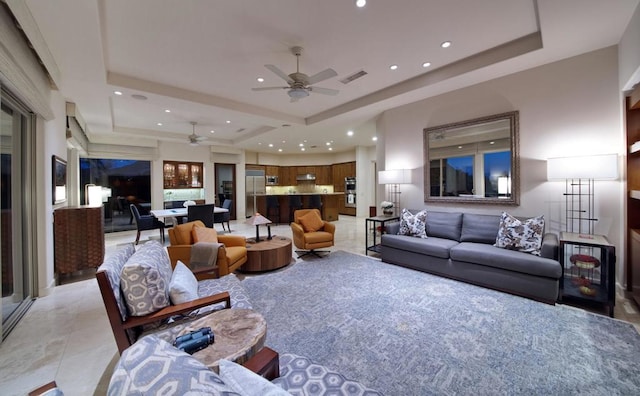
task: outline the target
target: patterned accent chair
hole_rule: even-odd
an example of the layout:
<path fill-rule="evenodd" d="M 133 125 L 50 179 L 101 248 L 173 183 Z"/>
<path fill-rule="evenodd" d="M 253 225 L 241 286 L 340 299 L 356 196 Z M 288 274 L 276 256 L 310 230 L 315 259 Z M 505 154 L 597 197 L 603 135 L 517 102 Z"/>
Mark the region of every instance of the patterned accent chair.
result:
<path fill-rule="evenodd" d="M 309 254 L 321 257 L 320 253 L 328 253 L 328 251 L 321 251 L 315 249 L 330 247 L 334 245 L 335 224 L 322 220 L 319 209 L 303 209 L 294 211 L 294 222 L 291 223 L 294 245 L 300 250 L 296 250 L 299 258 Z"/>
<path fill-rule="evenodd" d="M 242 395 L 326 395 L 374 396 L 380 393 L 323 366 L 312 363 L 308 358 L 289 354 L 280 355 L 266 346 L 242 366 L 221 359 L 219 373 L 212 371 L 193 357 L 179 350 L 155 336 L 149 336 L 143 338 L 123 353 L 113 372 L 108 389 L 107 395 L 143 394 L 159 394 L 170 386 L 173 394 Z"/>
<path fill-rule="evenodd" d="M 97 270 L 96 276 L 105 307 L 118 349 L 121 353 L 142 336 L 152 333 L 165 340 L 172 340 L 191 321 L 216 309 L 233 308 L 252 308 L 246 291 L 236 276 L 232 274 L 216 279 L 198 281 L 193 277 L 195 300 L 174 304 L 170 301 L 174 296 L 174 286 L 179 290 L 184 286 L 177 283 L 165 248 L 158 241 L 151 241 L 144 244 L 136 251 L 133 244 L 128 244 L 119 248 L 115 253 L 109 255 Z"/>
<path fill-rule="evenodd" d="M 217 276 L 223 276 L 232 273 L 244 264 L 247 260 L 246 238 L 242 236 L 232 235 L 225 235 L 219 234 L 216 241 L 225 245 L 218 249 L 217 264 Z M 171 263 L 174 268 L 178 260 L 186 264 L 190 263 L 192 246 L 195 242 L 193 235 L 193 227 L 206 227 L 201 221 L 194 221 L 178 225 L 168 230 L 170 244 L 167 248 Z M 203 274 L 197 275 L 198 279 L 215 277 L 215 274 Z"/>

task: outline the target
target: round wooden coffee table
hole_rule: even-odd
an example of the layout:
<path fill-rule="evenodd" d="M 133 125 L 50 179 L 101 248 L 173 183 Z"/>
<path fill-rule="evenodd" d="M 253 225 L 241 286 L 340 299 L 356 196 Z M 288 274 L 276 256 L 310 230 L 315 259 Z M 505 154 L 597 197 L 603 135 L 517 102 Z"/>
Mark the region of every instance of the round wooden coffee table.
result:
<path fill-rule="evenodd" d="M 248 272 L 257 272 L 274 270 L 286 266 L 292 262 L 292 240 L 286 237 L 276 236 L 269 240 L 265 238 L 258 242 L 251 242 L 251 240 L 247 240 L 247 262 L 241 266 L 241 271 Z"/>
<path fill-rule="evenodd" d="M 260 313 L 249 309 L 224 309 L 212 313 L 190 323 L 177 335 L 182 335 L 199 329 L 203 327 L 210 327 L 214 335 L 214 343 L 199 351 L 195 352 L 192 356 L 203 363 L 216 372 L 218 372 L 220 359 L 226 359 L 242 365 L 263 347 L 266 336 L 266 321 Z"/>

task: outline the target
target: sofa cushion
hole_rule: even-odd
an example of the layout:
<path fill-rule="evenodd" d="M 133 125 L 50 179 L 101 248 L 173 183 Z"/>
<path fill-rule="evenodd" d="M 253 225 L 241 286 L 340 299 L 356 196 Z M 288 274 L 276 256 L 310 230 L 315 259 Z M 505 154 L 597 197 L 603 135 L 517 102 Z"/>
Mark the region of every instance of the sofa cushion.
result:
<path fill-rule="evenodd" d="M 266 379 L 246 368 L 234 362 L 222 358 L 219 362 L 219 375 L 226 385 L 242 396 L 290 396 L 292 395 L 280 387 L 270 382 Z"/>
<path fill-rule="evenodd" d="M 176 245 L 189 245 L 193 244 L 192 229 L 196 226 L 196 222 L 188 222 L 186 223 L 177 225 L 173 227 L 173 234 L 176 240 Z M 199 224 L 204 227 L 203 223 Z"/>
<path fill-rule="evenodd" d="M 349 379 L 341 374 L 326 367 L 314 363 L 306 357 L 285 353 L 280 355 L 279 359 L 280 367 L 280 377 L 276 378 L 272 382 L 283 388 L 292 394 L 297 395 L 318 394 L 329 395 L 365 395 L 370 396 L 383 395 L 379 391 L 373 390 L 358 382 Z"/>
<path fill-rule="evenodd" d="M 422 238 L 427 238 L 426 230 L 427 210 L 422 210 L 415 214 L 412 213 L 408 210 L 403 208 L 401 213 L 400 220 L 400 227 L 398 233 L 400 235 L 412 236 Z"/>
<path fill-rule="evenodd" d="M 133 316 L 142 316 L 150 314 L 170 305 L 169 288 L 172 274 L 172 270 L 168 255 L 163 246 L 158 241 L 151 241 L 146 243 L 133 255 L 129 259 L 122 269 L 120 284 L 126 303 L 129 314 Z"/>
<path fill-rule="evenodd" d="M 193 273 L 185 264 L 178 260 L 172 274 L 169 293 L 170 295 L 171 303 L 175 305 L 180 304 L 198 299 L 198 281 Z"/>
<path fill-rule="evenodd" d="M 107 393 L 109 396 L 122 395 L 156 395 L 163 394 L 185 395 L 189 394 L 216 395 L 235 395 L 234 391 L 214 372 L 190 355 L 176 348 L 167 342 L 155 336 L 151 335 L 142 338 L 124 351 L 113 372 Z"/>
<path fill-rule="evenodd" d="M 428 236 L 454 240 L 456 241 L 460 241 L 463 213 L 439 212 L 428 211 L 426 226 L 426 232 Z"/>
<path fill-rule="evenodd" d="M 192 241 L 193 239 L 194 244 L 200 242 L 218 243 L 217 231 L 213 228 L 201 227 L 194 226 L 191 231 Z"/>
<path fill-rule="evenodd" d="M 302 225 L 305 233 L 314 232 L 321 230 L 324 226 L 324 222 L 316 210 L 312 210 L 298 218 L 298 222 Z"/>
<path fill-rule="evenodd" d="M 544 226 L 544 216 L 540 216 L 522 221 L 507 213 L 503 212 L 501 216 L 498 234 L 494 246 L 527 253 L 540 256 Z"/>
<path fill-rule="evenodd" d="M 503 249 L 482 243 L 463 242 L 450 249 L 450 255 L 452 260 L 460 262 L 465 262 L 488 266 L 533 275 L 555 279 L 559 279 L 562 273 L 562 269 L 558 261 L 516 251 Z M 508 288 L 507 284 L 504 288 Z"/>
<path fill-rule="evenodd" d="M 484 243 L 493 245 L 495 243 L 500 223 L 500 216 L 494 215 L 486 215 L 463 213 L 460 242 L 473 242 Z"/>
<path fill-rule="evenodd" d="M 388 247 L 411 252 L 445 259 L 449 258 L 449 249 L 459 243 L 453 240 L 432 237 L 427 239 L 420 239 L 406 236 L 389 234 L 384 234 L 382 237 L 382 244 L 383 248 Z"/>
<path fill-rule="evenodd" d="M 127 319 L 128 313 L 125 300 L 121 290 L 121 284 L 120 280 L 122 269 L 127 261 L 135 252 L 135 247 L 133 243 L 129 243 L 125 245 L 118 247 L 117 251 L 109 255 L 97 270 L 96 272 L 106 271 L 120 314 L 123 321 Z"/>

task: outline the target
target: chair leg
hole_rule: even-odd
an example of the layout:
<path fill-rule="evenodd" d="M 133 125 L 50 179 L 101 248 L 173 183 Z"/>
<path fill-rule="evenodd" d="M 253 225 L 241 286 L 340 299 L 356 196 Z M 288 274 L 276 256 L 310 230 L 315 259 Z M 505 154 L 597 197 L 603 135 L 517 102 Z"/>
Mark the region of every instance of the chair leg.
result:
<path fill-rule="evenodd" d="M 230 225 L 229 221 L 228 223 L 227 221 L 227 226 L 228 232 L 231 232 Z M 224 224 L 223 227 L 224 229 Z"/>
<path fill-rule="evenodd" d="M 330 251 L 310 250 L 296 250 L 297 255 L 298 254 L 297 258 L 300 258 L 309 255 L 313 255 L 319 258 L 323 258 L 324 257 L 330 253 Z M 322 255 L 319 253 L 326 253 L 326 255 Z"/>
<path fill-rule="evenodd" d="M 137 232 L 136 241 L 135 239 L 135 244 L 136 246 L 139 242 L 140 236 L 141 235 L 141 231 L 138 230 Z"/>

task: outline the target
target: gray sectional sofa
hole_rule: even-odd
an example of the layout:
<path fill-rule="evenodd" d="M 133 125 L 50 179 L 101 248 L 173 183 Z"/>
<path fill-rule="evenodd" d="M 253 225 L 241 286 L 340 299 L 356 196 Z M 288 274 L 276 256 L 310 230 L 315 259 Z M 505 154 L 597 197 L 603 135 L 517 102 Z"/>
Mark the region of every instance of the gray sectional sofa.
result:
<path fill-rule="evenodd" d="M 389 223 L 381 239 L 381 251 L 382 261 L 434 274 L 439 275 L 553 304 L 557 299 L 562 268 L 558 260 L 558 238 L 553 232 L 544 234 L 540 256 L 494 247 L 500 224 L 500 215 L 487 215 L 428 211 L 426 221 L 426 239 L 398 234 L 400 222 Z"/>

